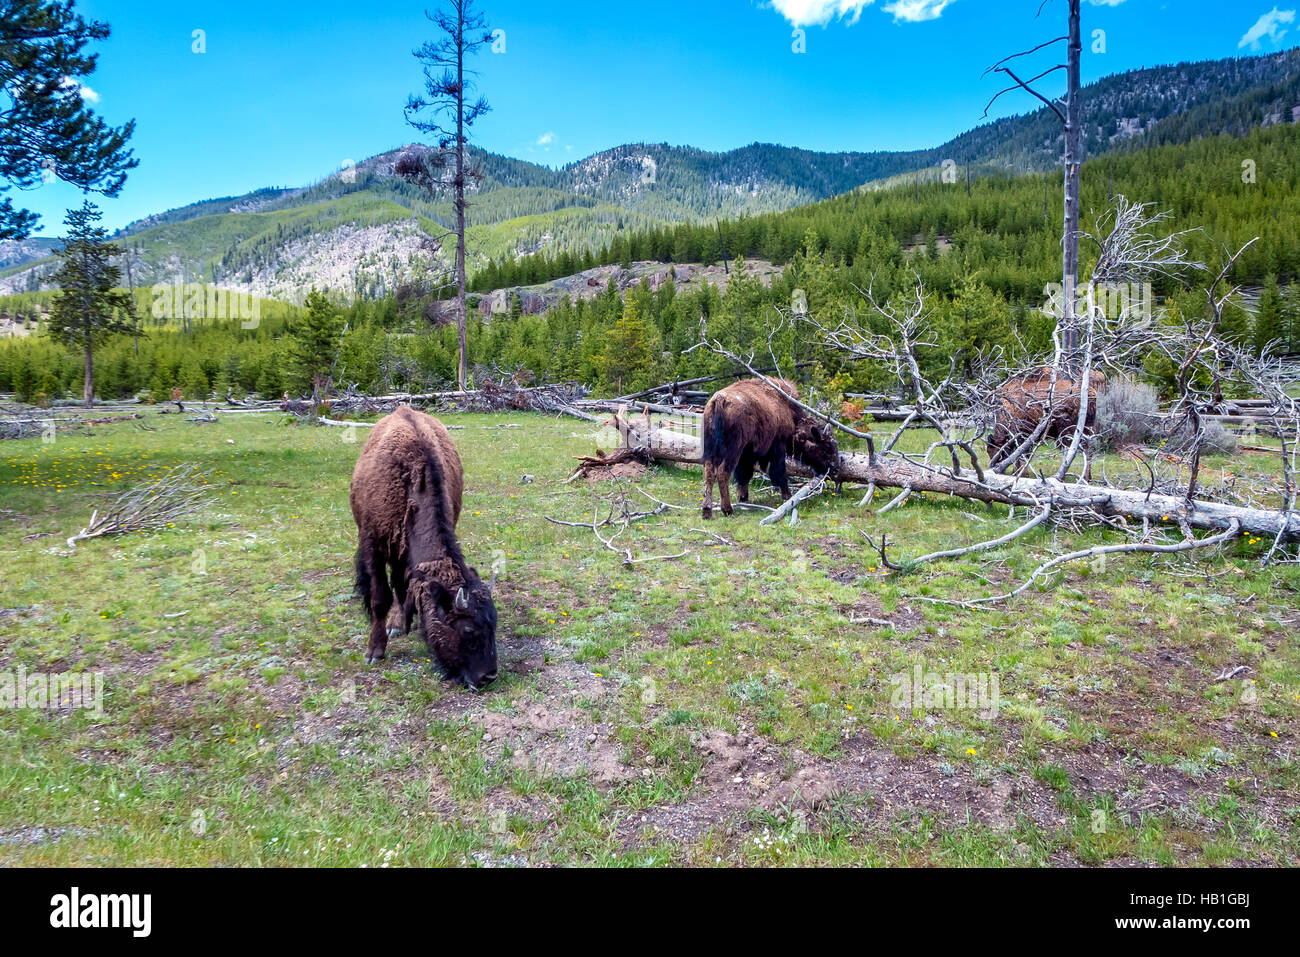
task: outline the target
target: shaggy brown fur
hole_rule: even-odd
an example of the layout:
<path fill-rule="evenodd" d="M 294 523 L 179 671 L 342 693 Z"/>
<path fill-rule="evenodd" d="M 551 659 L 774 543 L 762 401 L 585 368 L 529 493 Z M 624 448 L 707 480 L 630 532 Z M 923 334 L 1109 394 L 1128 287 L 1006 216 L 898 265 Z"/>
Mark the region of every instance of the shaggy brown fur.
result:
<path fill-rule="evenodd" d="M 987 443 L 990 460 L 995 462 L 1004 455 L 1009 455 L 1027 438 L 1033 434 L 1050 408 L 1051 418 L 1043 437 L 1064 440 L 1072 438 L 1077 427 L 1079 411 L 1079 384 L 1064 375 L 1058 375 L 1054 392 L 1051 383 L 1052 370 L 1051 366 L 1042 366 L 1007 381 L 995 392 L 998 407 L 995 413 L 994 427 Z M 1085 425 L 1089 429 L 1095 424 L 1096 395 L 1106 387 L 1107 379 L 1102 373 L 1093 371 L 1090 375 L 1088 416 Z"/>
<path fill-rule="evenodd" d="M 360 539 L 357 557 L 357 586 L 372 622 L 366 661 L 383 660 L 389 636 L 398 629 L 408 632 L 417 611 L 424 639 L 446 674 L 476 688 L 494 679 L 497 668 L 495 640 L 496 614 L 489 587 L 465 561 L 454 532 L 462 507 L 463 473 L 459 455 L 445 427 L 435 418 L 402 406 L 375 425 L 353 472 L 350 500 Z M 389 628 L 386 622 L 396 592 L 403 628 Z"/>
<path fill-rule="evenodd" d="M 748 502 L 750 482 L 756 467 L 761 467 L 786 500 L 791 496 L 786 469 L 786 456 L 792 455 L 819 475 L 834 472 L 838 459 L 838 448 L 829 426 L 823 428 L 801 408 L 784 399 L 776 389 L 758 378 L 740 381 L 714 394 L 706 405 L 703 420 L 703 455 L 705 472 L 704 519 L 712 518 L 714 482 L 719 485 L 723 515 L 732 515 L 729 481 L 735 475 L 741 502 Z M 773 379 L 773 383 L 788 396 L 798 399 L 798 388 L 790 381 Z"/>

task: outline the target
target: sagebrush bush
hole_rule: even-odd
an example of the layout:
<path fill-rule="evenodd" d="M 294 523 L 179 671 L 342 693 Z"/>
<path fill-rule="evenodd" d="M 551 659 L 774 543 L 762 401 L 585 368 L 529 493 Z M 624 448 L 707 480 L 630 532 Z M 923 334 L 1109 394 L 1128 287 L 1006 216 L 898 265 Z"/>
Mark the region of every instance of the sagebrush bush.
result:
<path fill-rule="evenodd" d="M 1237 436 L 1231 432 L 1221 423 L 1216 421 L 1205 424 L 1202 435 L 1202 444 L 1201 449 L 1202 455 L 1233 455 L 1237 453 L 1240 444 Z M 1185 439 L 1180 443 L 1188 453 L 1192 450 L 1190 439 Z"/>
<path fill-rule="evenodd" d="M 1174 454 L 1189 454 L 1192 450 L 1193 437 L 1187 421 L 1172 422 L 1161 412 L 1156 389 L 1146 384 L 1116 379 L 1098 396 L 1095 424 L 1096 444 L 1102 451 L 1113 451 L 1126 445 L 1160 445 Z M 1239 450 L 1239 439 L 1219 422 L 1209 422 L 1204 425 L 1202 436 L 1202 455 L 1233 455 Z"/>
<path fill-rule="evenodd" d="M 1114 380 L 1098 396 L 1094 429 L 1098 447 L 1107 452 L 1126 445 L 1157 442 L 1166 437 L 1165 427 L 1155 389 L 1149 385 L 1122 380 Z"/>

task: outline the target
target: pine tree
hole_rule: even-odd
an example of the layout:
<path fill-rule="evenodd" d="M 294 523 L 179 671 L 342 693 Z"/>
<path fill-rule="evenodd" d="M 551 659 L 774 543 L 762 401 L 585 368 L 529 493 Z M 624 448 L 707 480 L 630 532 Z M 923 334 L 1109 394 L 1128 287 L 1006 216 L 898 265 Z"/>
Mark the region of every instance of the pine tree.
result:
<path fill-rule="evenodd" d="M 125 144 L 134 130 L 134 120 L 115 130 L 86 108 L 79 79 L 90 76 L 96 67 L 96 55 L 84 52 L 89 42 L 109 37 L 109 25 L 79 17 L 71 0 L 5 0 L 0 5 L 0 84 L 11 104 L 0 115 L 0 194 L 12 184 L 26 190 L 50 175 L 85 190 L 115 197 L 126 180 L 127 172 L 138 164 Z M 38 217 L 4 199 L 0 201 L 0 240 L 25 238 L 35 229 Z"/>
<path fill-rule="evenodd" d="M 108 233 L 97 224 L 103 214 L 87 200 L 80 209 L 70 210 L 65 220 L 68 230 L 67 240 L 57 254 L 63 263 L 52 279 L 60 290 L 54 297 L 48 331 L 54 341 L 83 349 L 84 379 L 83 398 L 87 408 L 93 407 L 94 385 L 93 353 L 96 346 L 111 336 L 135 331 L 134 303 L 128 293 L 117 288 L 121 272 L 112 260 L 120 254 L 119 248 L 107 241 Z"/>
<path fill-rule="evenodd" d="M 483 16 L 475 9 L 474 0 L 444 0 L 444 9 L 425 14 L 437 27 L 440 39 L 424 43 L 414 54 L 423 67 L 425 82 L 424 94 L 410 96 L 405 110 L 408 123 L 419 131 L 438 138 L 437 150 L 417 160 L 406 157 L 395 167 L 398 174 L 432 191 L 450 186 L 455 214 L 456 251 L 454 281 L 457 287 L 458 374 L 459 388 L 465 390 L 468 366 L 466 289 L 467 285 L 466 195 L 482 175 L 472 164 L 468 153 L 468 134 L 475 122 L 490 110 L 484 98 L 470 99 L 475 83 L 475 71 L 468 67 L 466 60 L 494 39 Z M 451 173 L 449 183 L 443 170 Z"/>
<path fill-rule="evenodd" d="M 658 343 L 654 330 L 642 315 L 634 296 L 629 295 L 619 318 L 606 336 L 602 351 L 595 358 L 595 365 L 604 387 L 616 395 L 628 393 L 654 384 Z"/>
<path fill-rule="evenodd" d="M 1285 353 L 1293 355 L 1300 352 L 1300 285 L 1293 283 L 1288 285 L 1286 292 L 1283 297 L 1282 314 L 1282 335 Z"/>
<path fill-rule="evenodd" d="M 960 356 L 963 373 L 968 377 L 973 374 L 975 360 L 979 354 L 999 345 L 1009 350 L 1014 345 L 1009 312 L 1005 303 L 971 272 L 962 281 L 961 287 L 947 312 L 947 320 L 941 333 L 948 355 Z"/>
<path fill-rule="evenodd" d="M 290 352 L 296 385 L 304 391 L 310 391 L 316 400 L 328 390 L 334 361 L 338 351 L 342 320 L 338 311 L 325 295 L 313 287 L 304 303 L 304 314 L 290 328 L 291 341 Z"/>
<path fill-rule="evenodd" d="M 1256 353 L 1263 355 L 1270 347 L 1276 348 L 1285 335 L 1283 311 L 1283 302 L 1276 275 L 1269 275 L 1266 279 L 1255 321 L 1255 333 L 1254 340 Z"/>

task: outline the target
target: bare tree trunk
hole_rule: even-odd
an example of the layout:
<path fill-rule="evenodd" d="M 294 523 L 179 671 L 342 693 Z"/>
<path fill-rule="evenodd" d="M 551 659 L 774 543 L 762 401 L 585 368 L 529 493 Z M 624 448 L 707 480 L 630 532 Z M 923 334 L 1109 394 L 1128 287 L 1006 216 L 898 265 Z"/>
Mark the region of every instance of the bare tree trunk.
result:
<path fill-rule="evenodd" d="M 1082 160 L 1082 143 L 1080 77 L 1081 47 L 1080 0 L 1069 0 L 1069 37 L 1068 41 L 1065 139 L 1065 158 L 1063 256 L 1063 306 L 1062 321 L 1065 333 L 1064 344 L 1067 362 L 1073 368 L 1079 343 L 1076 309 L 1079 268 L 1080 181 Z"/>
<path fill-rule="evenodd" d="M 93 383 L 93 346 L 88 333 L 85 340 L 84 357 L 84 374 L 83 395 L 85 408 L 92 409 L 94 400 L 93 395 L 94 388 Z"/>
<path fill-rule="evenodd" d="M 457 292 L 458 381 L 460 391 L 465 391 L 467 382 L 467 336 L 466 259 L 464 131 L 464 35 L 465 21 L 463 9 L 457 9 L 457 77 L 458 83 L 457 102 L 456 171 L 455 196 L 457 235 L 456 270 Z"/>

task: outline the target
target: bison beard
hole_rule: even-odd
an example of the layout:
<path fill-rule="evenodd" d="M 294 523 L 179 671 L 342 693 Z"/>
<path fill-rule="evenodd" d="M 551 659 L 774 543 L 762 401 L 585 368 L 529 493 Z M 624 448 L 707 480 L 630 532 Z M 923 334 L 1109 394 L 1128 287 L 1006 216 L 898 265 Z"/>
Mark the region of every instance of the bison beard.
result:
<path fill-rule="evenodd" d="M 490 589 L 466 563 L 453 531 L 461 509 L 463 475 L 457 451 L 443 425 L 431 417 L 403 407 L 376 424 L 358 462 L 352 479 L 351 502 L 361 541 L 356 558 L 357 589 L 372 624 L 366 660 L 372 662 L 384 659 L 388 637 L 400 631 L 409 633 L 416 612 L 427 647 L 447 677 L 458 679 L 475 689 L 497 677 L 496 633 L 497 617 Z M 387 619 L 396 597 L 402 624 L 390 629 Z"/>
<path fill-rule="evenodd" d="M 791 455 L 818 474 L 830 474 L 838 461 L 838 449 L 830 428 L 821 428 L 801 409 L 782 397 L 777 388 L 792 398 L 798 398 L 798 389 L 787 380 L 772 380 L 776 388 L 757 378 L 738 382 L 716 393 L 707 403 L 703 419 L 703 458 L 705 470 L 704 519 L 712 519 L 713 487 L 716 481 L 720 489 L 723 515 L 733 514 L 729 484 L 733 474 L 737 482 L 740 503 L 749 502 L 749 486 L 756 468 L 761 468 L 787 501 L 791 496 L 786 468 L 786 456 Z"/>

